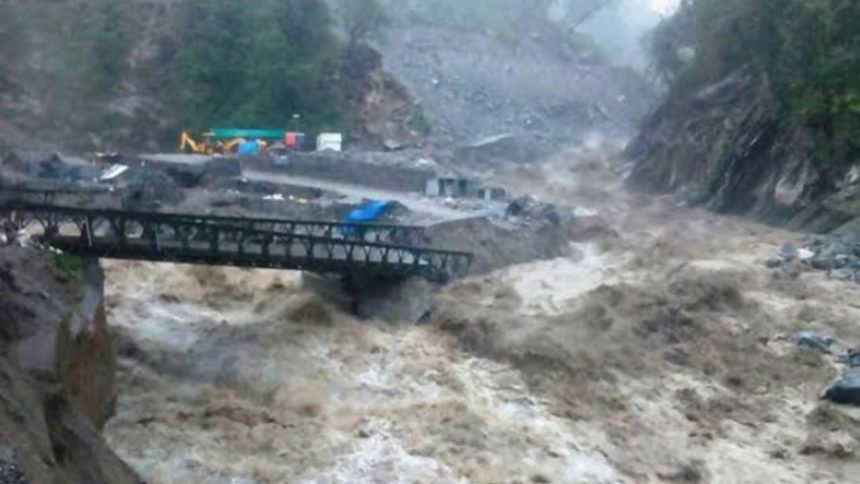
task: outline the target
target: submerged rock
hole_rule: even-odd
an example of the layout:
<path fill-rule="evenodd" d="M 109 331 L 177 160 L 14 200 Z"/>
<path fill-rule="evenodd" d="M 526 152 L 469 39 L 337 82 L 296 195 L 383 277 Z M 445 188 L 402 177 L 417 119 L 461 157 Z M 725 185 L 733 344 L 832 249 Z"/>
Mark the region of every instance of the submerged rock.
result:
<path fill-rule="evenodd" d="M 855 235 L 833 234 L 825 236 L 820 236 L 806 241 L 806 246 L 798 248 L 790 243 L 783 245 L 776 256 L 765 261 L 765 266 L 771 269 L 794 267 L 804 267 L 827 272 L 827 275 L 830 279 L 860 283 L 860 246 Z"/>
<path fill-rule="evenodd" d="M 525 196 L 516 199 L 510 202 L 505 213 L 509 217 L 517 217 L 532 220 L 546 220 L 556 224 L 561 223 L 561 216 L 554 204 L 542 202 L 533 196 Z"/>
<path fill-rule="evenodd" d="M 771 269 L 775 269 L 796 263 L 809 261 L 815 257 L 816 253 L 806 248 L 798 248 L 794 243 L 786 243 L 780 247 L 780 249 L 776 256 L 765 261 L 765 266 Z"/>
<path fill-rule="evenodd" d="M 790 261 L 798 258 L 799 252 L 797 248 L 794 244 L 790 243 L 785 243 L 780 249 L 779 253 L 779 257 L 783 260 Z"/>
<path fill-rule="evenodd" d="M 842 375 L 825 393 L 824 398 L 838 404 L 844 404 L 860 406 L 860 369 L 851 369 Z"/>
<path fill-rule="evenodd" d="M 837 361 L 843 364 L 852 368 L 860 368 L 860 349 L 851 349 L 838 356 Z"/>
<path fill-rule="evenodd" d="M 766 261 L 765 264 L 766 267 L 771 269 L 775 269 L 781 267 L 784 263 L 785 262 L 782 258 L 778 257 L 774 257 Z"/>
<path fill-rule="evenodd" d="M 852 271 L 848 269 L 842 269 L 833 270 L 828 273 L 828 276 L 830 279 L 846 281 L 854 281 L 857 275 Z"/>
<path fill-rule="evenodd" d="M 810 348 L 826 353 L 830 353 L 830 349 L 835 342 L 835 339 L 825 334 L 813 331 L 803 331 L 798 333 L 794 337 L 794 342 L 799 346 Z"/>
<path fill-rule="evenodd" d="M 832 257 L 824 255 L 816 255 L 811 261 L 811 266 L 816 269 L 821 270 L 827 271 L 835 269 L 835 263 Z"/>

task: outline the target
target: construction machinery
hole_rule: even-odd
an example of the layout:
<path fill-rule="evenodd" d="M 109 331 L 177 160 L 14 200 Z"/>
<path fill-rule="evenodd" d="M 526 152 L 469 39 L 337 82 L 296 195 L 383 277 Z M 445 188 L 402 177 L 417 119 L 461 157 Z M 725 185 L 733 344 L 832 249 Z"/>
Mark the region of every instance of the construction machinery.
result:
<path fill-rule="evenodd" d="M 180 144 L 179 148 L 182 153 L 196 154 L 211 155 L 218 152 L 218 147 L 208 136 L 204 135 L 205 139 L 202 141 L 195 141 L 187 131 L 182 131 L 180 138 Z"/>
<path fill-rule="evenodd" d="M 250 142 L 255 143 L 258 149 L 264 149 L 274 140 L 284 140 L 287 133 L 281 130 L 240 129 L 225 128 L 215 128 L 203 134 L 203 141 L 196 141 L 188 131 L 181 132 L 179 150 L 186 153 L 210 155 L 217 154 L 232 154 L 238 152 L 241 146 Z"/>
<path fill-rule="evenodd" d="M 287 151 L 305 151 L 313 149 L 313 141 L 303 133 L 281 130 L 259 129 L 214 128 L 202 134 L 202 141 L 195 140 L 189 132 L 185 131 L 181 133 L 179 147 L 182 152 L 192 154 L 212 155 L 217 154 L 256 154 L 277 143 L 281 143 Z M 320 151 L 342 151 L 343 135 L 339 133 L 321 133 L 316 139 L 316 149 Z"/>

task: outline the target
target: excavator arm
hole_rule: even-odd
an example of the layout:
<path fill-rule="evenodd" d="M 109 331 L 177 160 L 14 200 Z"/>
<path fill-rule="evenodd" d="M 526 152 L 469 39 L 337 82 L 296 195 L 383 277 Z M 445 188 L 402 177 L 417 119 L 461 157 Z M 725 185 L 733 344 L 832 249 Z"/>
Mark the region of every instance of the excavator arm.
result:
<path fill-rule="evenodd" d="M 180 144 L 179 148 L 181 152 L 192 153 L 199 153 L 200 148 L 196 142 L 192 139 L 188 132 L 182 131 L 180 139 Z"/>
<path fill-rule="evenodd" d="M 197 142 L 192 138 L 188 132 L 182 132 L 181 134 L 179 147 L 181 152 L 188 153 L 210 155 L 214 153 L 214 150 L 210 143 L 204 142 Z"/>
<path fill-rule="evenodd" d="M 230 154 L 235 152 L 240 144 L 245 142 L 245 140 L 241 138 L 237 138 L 229 141 L 224 144 L 221 148 L 223 154 Z"/>

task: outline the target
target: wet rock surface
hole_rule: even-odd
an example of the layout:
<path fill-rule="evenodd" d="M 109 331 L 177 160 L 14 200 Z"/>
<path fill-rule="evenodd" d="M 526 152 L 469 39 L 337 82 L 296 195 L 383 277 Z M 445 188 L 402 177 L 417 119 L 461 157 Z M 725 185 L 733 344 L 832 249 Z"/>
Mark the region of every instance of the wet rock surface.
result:
<path fill-rule="evenodd" d="M 794 336 L 794 342 L 799 346 L 817 350 L 823 353 L 830 353 L 830 349 L 835 342 L 835 339 L 827 335 L 813 331 L 802 331 Z"/>
<path fill-rule="evenodd" d="M 18 466 L 12 463 L 0 460 L 0 484 L 29 484 L 24 475 L 18 467 Z"/>
<path fill-rule="evenodd" d="M 59 388 L 45 385 L 41 382 L 34 380 L 17 369 L 4 358 L 0 357 L 0 402 L 4 403 L 0 416 L 0 455 L 10 464 L 7 470 L 11 475 L 22 477 L 25 482 L 33 483 L 82 484 L 136 484 L 142 482 L 136 475 L 106 444 L 94 426 L 73 407 Z"/>
<path fill-rule="evenodd" d="M 96 260 L 85 261 L 66 255 L 43 251 L 33 247 L 8 246 L 0 249 L 0 263 L 6 276 L 0 280 L 0 316 L 5 322 L 0 336 L 6 357 L 24 371 L 44 381 L 61 385 L 74 406 L 96 426 L 101 427 L 110 416 L 115 396 L 114 372 L 116 363 L 112 350 L 103 305 L 103 276 Z"/>
<path fill-rule="evenodd" d="M 772 269 L 791 270 L 801 268 L 811 269 L 827 272 L 828 276 L 833 279 L 860 283 L 860 237 L 853 234 L 833 234 L 824 236 L 818 236 L 802 242 L 797 246 L 791 242 L 783 245 L 776 256 L 766 261 L 765 265 Z"/>
<path fill-rule="evenodd" d="M 840 363 L 852 368 L 860 368 L 860 349 L 849 349 L 844 353 L 838 356 L 837 361 Z"/>
<path fill-rule="evenodd" d="M 506 216 L 513 218 L 536 221 L 544 221 L 556 224 L 560 224 L 563 219 L 556 207 L 552 204 L 540 201 L 536 198 L 532 196 L 525 196 L 516 199 L 509 203 L 506 212 Z"/>
<path fill-rule="evenodd" d="M 806 330 L 797 333 L 790 339 L 798 347 L 808 349 L 824 355 L 832 356 L 832 362 L 842 367 L 842 373 L 826 390 L 822 396 L 825 399 L 837 404 L 860 406 L 860 349 L 848 349 L 840 350 L 841 345 L 836 339 L 829 335 L 819 331 Z"/>
<path fill-rule="evenodd" d="M 108 447 L 99 434 L 99 429 L 112 413 L 115 400 L 115 360 L 107 330 L 102 299 L 102 281 L 99 266 L 76 263 L 72 259 L 32 247 L 0 246 L 0 287 L 0 319 L 3 323 L 0 335 L 0 460 L 11 464 L 0 471 L 33 483 L 112 484 L 138 483 L 139 479 Z"/>
<path fill-rule="evenodd" d="M 860 406 L 860 369 L 855 368 L 846 372 L 826 390 L 824 397 L 832 402 L 840 404 L 847 404 Z"/>
<path fill-rule="evenodd" d="M 627 149 L 627 156 L 635 163 L 627 182 L 632 187 L 650 192 L 671 193 L 687 204 L 701 206 L 720 213 L 749 214 L 767 222 L 817 233 L 827 233 L 848 223 L 856 226 L 859 215 L 855 201 L 859 190 L 856 168 L 847 163 L 830 170 L 813 161 L 818 148 L 811 142 L 808 128 L 797 123 L 786 122 L 780 111 L 779 102 L 769 83 L 760 77 L 750 65 L 743 65 L 706 85 L 692 86 L 666 98 L 665 102 L 648 116 L 637 136 Z"/>

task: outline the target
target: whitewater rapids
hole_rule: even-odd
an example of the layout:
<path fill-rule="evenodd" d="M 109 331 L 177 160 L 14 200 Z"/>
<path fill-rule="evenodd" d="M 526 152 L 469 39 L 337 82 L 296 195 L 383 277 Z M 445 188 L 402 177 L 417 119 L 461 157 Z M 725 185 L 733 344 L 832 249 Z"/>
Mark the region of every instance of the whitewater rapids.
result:
<path fill-rule="evenodd" d="M 300 276 L 287 273 L 112 262 L 107 267 L 110 323 L 120 332 L 122 367 L 118 412 L 105 432 L 111 444 L 149 483 L 205 482 L 210 483 L 340 482 L 361 483 L 467 482 L 617 482 L 621 479 L 596 446 L 583 439 L 568 421 L 551 415 L 543 399 L 530 393 L 516 369 L 462 352 L 451 337 L 432 328 L 360 322 L 336 312 L 302 290 Z"/>

